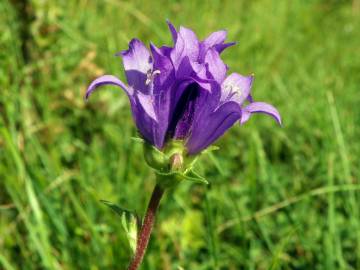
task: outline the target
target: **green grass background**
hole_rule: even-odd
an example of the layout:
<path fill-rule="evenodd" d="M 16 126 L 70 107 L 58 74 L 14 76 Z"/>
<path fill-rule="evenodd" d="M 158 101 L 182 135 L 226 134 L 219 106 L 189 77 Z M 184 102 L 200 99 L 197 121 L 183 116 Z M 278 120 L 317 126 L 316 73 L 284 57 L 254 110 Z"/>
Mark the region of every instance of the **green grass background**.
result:
<path fill-rule="evenodd" d="M 126 47 L 132 36 L 158 45 L 172 43 L 165 21 L 169 18 L 176 26 L 183 25 L 190 27 L 202 38 L 212 31 L 225 28 L 229 34 L 229 40 L 238 42 L 237 46 L 227 50 L 223 55 L 231 70 L 245 74 L 255 73 L 254 98 L 274 104 L 282 114 L 284 124 L 281 129 L 270 117 L 256 115 L 244 127 L 235 126 L 216 144 L 222 148 L 213 155 L 202 159 L 198 169 L 211 182 L 209 186 L 183 183 L 163 199 L 155 230 L 142 269 L 260 269 L 360 269 L 360 140 L 360 1 L 311 0 L 201 1 L 91 1 L 87 0 L 51 1 L 30 0 L 18 1 L 0 0 L 0 269 L 125 269 L 129 259 L 129 251 L 119 218 L 98 200 L 104 199 L 143 213 L 154 184 L 154 175 L 144 163 L 141 146 L 131 139 L 136 133 L 126 96 L 118 89 L 110 87 L 94 94 L 86 105 L 82 98 L 91 79 L 103 74 L 114 74 L 124 78 L 121 60 L 113 55 Z"/>

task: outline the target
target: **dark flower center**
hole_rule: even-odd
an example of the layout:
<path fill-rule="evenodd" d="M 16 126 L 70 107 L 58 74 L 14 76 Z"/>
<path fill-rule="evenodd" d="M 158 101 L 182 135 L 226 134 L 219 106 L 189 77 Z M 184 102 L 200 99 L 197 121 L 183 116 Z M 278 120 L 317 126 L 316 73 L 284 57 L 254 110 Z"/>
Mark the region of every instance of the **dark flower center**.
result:
<path fill-rule="evenodd" d="M 200 91 L 199 87 L 196 83 L 192 83 L 186 87 L 184 91 L 176 105 L 167 133 L 170 138 L 178 139 L 182 139 L 186 138 L 189 134 L 194 118 L 195 111 L 197 107 L 198 99 L 200 95 Z"/>

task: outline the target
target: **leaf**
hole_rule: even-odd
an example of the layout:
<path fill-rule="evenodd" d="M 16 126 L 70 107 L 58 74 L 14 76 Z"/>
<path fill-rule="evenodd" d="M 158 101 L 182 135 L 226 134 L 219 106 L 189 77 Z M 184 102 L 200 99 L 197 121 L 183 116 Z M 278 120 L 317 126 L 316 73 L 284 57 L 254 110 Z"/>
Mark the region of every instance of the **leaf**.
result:
<path fill-rule="evenodd" d="M 111 209 L 117 214 L 121 217 L 121 223 L 124 230 L 125 230 L 129 245 L 133 253 L 135 253 L 137 241 L 138 231 L 140 230 L 141 224 L 139 216 L 136 213 L 120 207 L 115 204 L 105 200 L 99 200 Z"/>
<path fill-rule="evenodd" d="M 121 216 L 122 216 L 124 212 L 125 213 L 131 214 L 131 211 L 120 207 L 117 205 L 111 202 L 105 200 L 101 200 L 99 201 L 103 203 L 111 209 L 116 213 Z"/>

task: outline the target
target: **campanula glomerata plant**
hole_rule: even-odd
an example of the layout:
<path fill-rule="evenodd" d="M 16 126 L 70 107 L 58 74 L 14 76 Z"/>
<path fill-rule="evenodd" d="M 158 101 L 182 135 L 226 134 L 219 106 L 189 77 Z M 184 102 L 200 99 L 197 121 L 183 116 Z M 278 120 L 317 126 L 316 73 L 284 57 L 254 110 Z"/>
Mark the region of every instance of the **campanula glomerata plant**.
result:
<path fill-rule="evenodd" d="M 145 216 L 142 223 L 133 218 L 129 219 L 134 223 L 129 240 L 134 249 L 134 255 L 128 270 L 138 269 L 144 256 L 154 222 L 155 214 L 162 196 L 166 189 L 174 186 L 183 180 L 189 180 L 197 182 L 206 182 L 206 180 L 193 171 L 193 166 L 199 154 L 206 152 L 214 142 L 236 123 L 242 125 L 247 122 L 253 113 L 263 113 L 271 116 L 281 125 L 281 117 L 276 108 L 267 103 L 254 101 L 251 92 L 254 77 L 233 73 L 228 74 L 228 67 L 222 60 L 220 56 L 223 50 L 236 44 L 225 42 L 227 34 L 225 30 L 212 33 L 205 39 L 200 41 L 192 30 L 181 26 L 178 31 L 169 21 L 168 24 L 174 45 L 157 47 L 151 43 L 149 50 L 138 38 L 130 41 L 128 50 L 118 53 L 122 58 L 127 81 L 127 85 L 114 75 L 105 75 L 98 78 L 91 83 L 86 93 L 86 99 L 101 85 L 115 85 L 124 90 L 129 99 L 134 120 L 144 146 L 144 154 L 146 162 L 154 169 L 157 176 L 157 182 Z"/>

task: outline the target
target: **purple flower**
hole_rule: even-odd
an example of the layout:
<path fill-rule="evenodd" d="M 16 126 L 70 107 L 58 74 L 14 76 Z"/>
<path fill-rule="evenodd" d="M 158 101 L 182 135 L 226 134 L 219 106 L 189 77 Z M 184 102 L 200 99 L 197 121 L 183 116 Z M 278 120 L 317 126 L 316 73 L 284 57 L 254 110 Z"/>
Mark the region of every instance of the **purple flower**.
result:
<path fill-rule="evenodd" d="M 134 39 L 129 43 L 129 49 L 118 54 L 122 57 L 128 85 L 126 85 L 113 75 L 105 75 L 93 81 L 86 92 L 86 99 L 99 86 L 109 84 L 121 87 L 127 94 L 130 101 L 133 116 L 137 127 L 144 139 L 161 150 L 169 140 L 183 140 L 189 155 L 197 154 L 209 146 L 221 136 L 236 122 L 243 124 L 247 121 L 253 113 L 264 113 L 273 117 L 281 125 L 281 119 L 277 110 L 271 105 L 261 102 L 254 102 L 250 93 L 253 80 L 253 76 L 245 76 L 235 73 L 227 74 L 228 68 L 220 58 L 220 52 L 236 43 L 225 43 L 227 32 L 223 31 L 214 32 L 204 40 L 200 41 L 192 30 L 181 26 L 178 32 L 172 24 L 168 23 L 174 43 L 173 47 L 163 46 L 158 48 L 151 43 L 149 51 L 141 41 Z"/>

